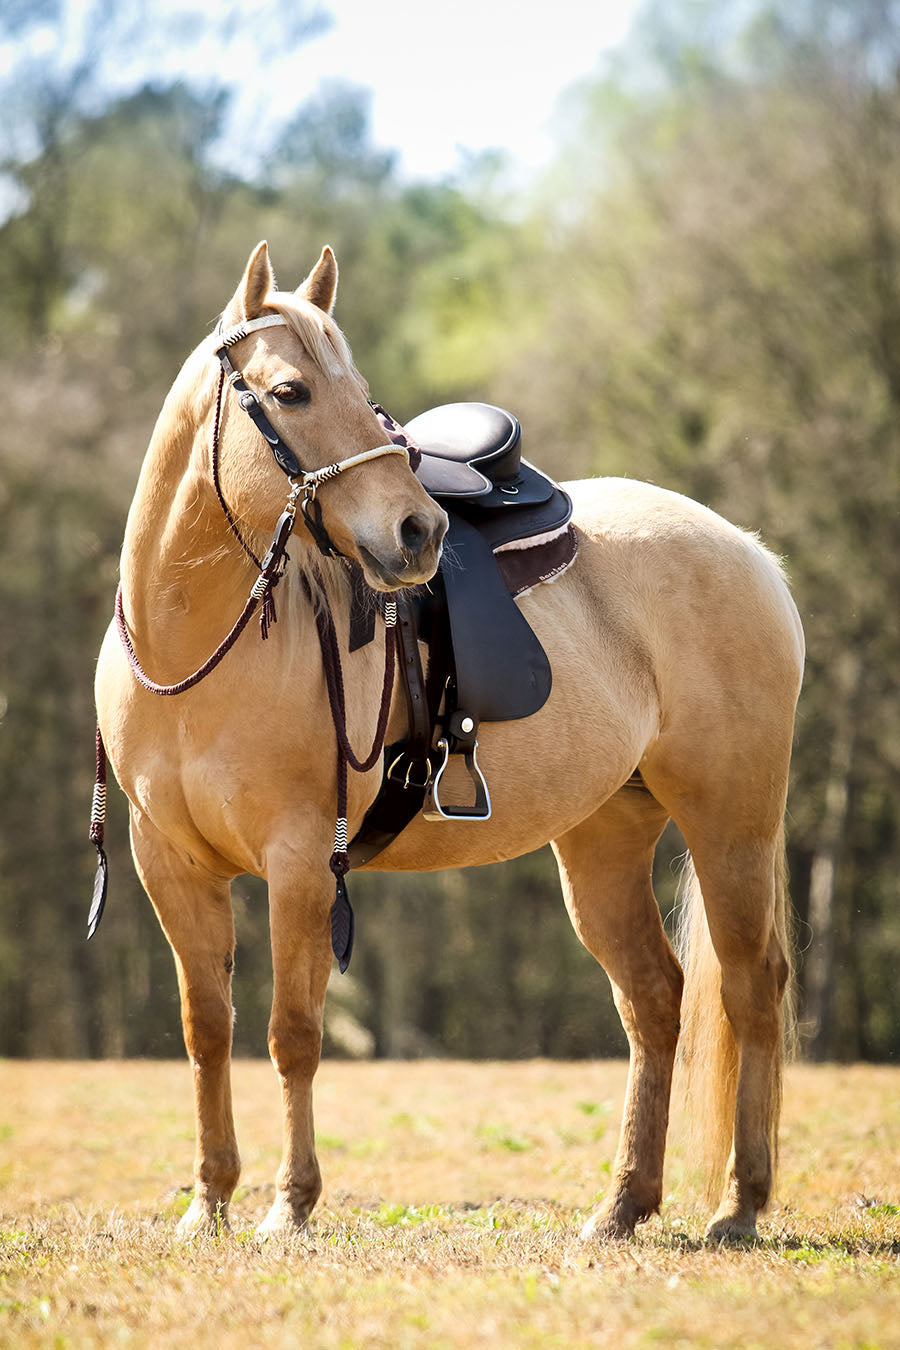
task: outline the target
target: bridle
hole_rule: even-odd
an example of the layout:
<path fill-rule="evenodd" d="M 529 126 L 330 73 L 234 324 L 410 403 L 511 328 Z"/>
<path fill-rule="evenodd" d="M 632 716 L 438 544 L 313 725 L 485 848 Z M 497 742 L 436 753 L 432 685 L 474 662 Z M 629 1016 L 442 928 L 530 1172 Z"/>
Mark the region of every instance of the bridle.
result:
<path fill-rule="evenodd" d="M 317 497 L 318 487 L 348 469 L 384 455 L 406 453 L 414 470 L 422 457 L 419 449 L 380 405 L 370 404 L 384 429 L 392 439 L 387 443 L 315 470 L 303 470 L 292 448 L 284 442 L 265 414 L 257 396 L 247 385 L 241 372 L 235 369 L 228 354 L 228 349 L 255 331 L 288 323 L 280 314 L 273 314 L 245 321 L 226 329 L 220 325 L 215 353 L 223 371 L 218 388 L 213 447 L 213 471 L 219 498 L 232 529 L 248 551 L 237 530 L 218 483 L 217 456 L 219 418 L 224 382 L 229 383 L 237 395 L 238 401 L 268 445 L 278 465 L 291 481 L 293 502 L 302 495 L 301 507 L 306 525 L 323 556 L 341 556 L 325 530 Z"/>
<path fill-rule="evenodd" d="M 255 331 L 288 323 L 280 314 L 269 314 L 218 330 L 215 352 L 221 367 L 217 389 L 212 440 L 212 474 L 216 492 L 230 528 L 259 573 L 237 622 L 212 654 L 192 674 L 169 686 L 154 682 L 143 669 L 136 654 L 124 614 L 121 582 L 116 592 L 115 619 L 117 630 L 136 679 L 146 690 L 165 697 L 180 694 L 200 683 L 221 662 L 260 605 L 261 638 L 266 639 L 270 625 L 276 621 L 272 592 L 284 573 L 287 544 L 294 527 L 298 501 L 306 524 L 320 552 L 327 557 L 342 556 L 327 534 L 317 496 L 319 486 L 349 469 L 390 454 L 405 454 L 414 470 L 422 452 L 380 405 L 370 405 L 391 441 L 315 470 L 304 470 L 291 447 L 284 442 L 263 411 L 260 401 L 230 360 L 229 349 Z M 353 916 L 343 879 L 350 867 L 347 851 L 347 771 L 368 772 L 382 755 L 394 680 L 397 610 L 396 601 L 386 600 L 380 605 L 386 629 L 384 678 L 380 708 L 371 751 L 364 759 L 357 758 L 347 738 L 344 688 L 337 634 L 324 586 L 319 604 L 314 609 L 328 695 L 337 741 L 337 817 L 334 846 L 329 865 L 336 882 L 336 897 L 331 910 L 332 945 L 342 972 L 348 967 L 353 941 Z M 286 505 L 276 524 L 269 549 L 261 561 L 242 536 L 222 490 L 219 473 L 219 440 L 224 384 L 231 384 L 240 404 L 270 448 L 277 464 L 291 482 Z M 106 756 L 99 727 L 96 734 L 96 769 L 90 836 L 98 851 L 98 868 L 88 926 L 88 938 L 95 932 L 105 907 L 108 867 L 103 845 L 106 797 Z"/>

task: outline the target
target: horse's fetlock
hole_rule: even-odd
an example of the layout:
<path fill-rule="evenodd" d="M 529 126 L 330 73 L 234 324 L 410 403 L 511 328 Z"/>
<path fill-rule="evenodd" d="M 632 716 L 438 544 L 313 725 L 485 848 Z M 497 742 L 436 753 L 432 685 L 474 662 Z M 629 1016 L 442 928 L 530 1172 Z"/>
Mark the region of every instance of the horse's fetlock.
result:
<path fill-rule="evenodd" d="M 766 1208 L 770 1197 L 772 1181 L 771 1169 L 767 1167 L 765 1170 L 743 1171 L 735 1177 L 734 1194 L 740 1207 L 758 1212 Z"/>
<path fill-rule="evenodd" d="M 632 1238 L 636 1226 L 658 1211 L 661 1200 L 661 1191 L 655 1198 L 649 1193 L 643 1197 L 635 1194 L 631 1187 L 622 1180 L 617 1180 L 615 1191 L 597 1213 L 590 1218 L 581 1230 L 582 1240 L 614 1241 Z"/>
<path fill-rule="evenodd" d="M 199 1160 L 196 1167 L 195 1182 L 198 1193 L 202 1192 L 216 1202 L 228 1201 L 237 1185 L 242 1165 L 236 1148 L 233 1150 L 217 1150 L 213 1152 L 206 1152 Z"/>
<path fill-rule="evenodd" d="M 662 1187 L 660 1183 L 649 1182 L 631 1171 L 615 1178 L 615 1192 L 610 1202 L 611 1206 L 620 1206 L 634 1217 L 634 1222 L 642 1222 L 658 1212 L 662 1201 Z"/>
<path fill-rule="evenodd" d="M 323 1189 L 321 1175 L 317 1165 L 308 1169 L 304 1177 L 294 1177 L 288 1181 L 278 1178 L 276 1204 L 291 1215 L 294 1222 L 298 1224 L 305 1223 L 320 1197 Z"/>

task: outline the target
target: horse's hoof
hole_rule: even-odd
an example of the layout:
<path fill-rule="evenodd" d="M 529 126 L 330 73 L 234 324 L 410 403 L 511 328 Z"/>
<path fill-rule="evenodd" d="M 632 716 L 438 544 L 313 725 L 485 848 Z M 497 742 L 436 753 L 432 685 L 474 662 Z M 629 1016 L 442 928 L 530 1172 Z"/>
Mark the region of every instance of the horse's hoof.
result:
<path fill-rule="evenodd" d="M 276 1201 L 265 1218 L 254 1231 L 254 1239 L 261 1242 L 276 1238 L 281 1239 L 304 1238 L 308 1237 L 308 1216 L 296 1214 L 289 1205 L 281 1204 Z"/>
<path fill-rule="evenodd" d="M 632 1215 L 630 1206 L 614 1205 L 607 1209 L 602 1209 L 587 1219 L 581 1229 L 579 1235 L 581 1241 L 598 1243 L 626 1241 L 633 1238 L 637 1217 Z"/>
<path fill-rule="evenodd" d="M 187 1241 L 204 1238 L 214 1238 L 230 1233 L 230 1225 L 226 1206 L 221 1203 L 211 1207 L 196 1197 L 177 1225 L 176 1233 L 180 1240 Z"/>
<path fill-rule="evenodd" d="M 732 1214 L 715 1217 L 708 1226 L 705 1237 L 706 1246 L 732 1246 L 751 1245 L 759 1240 L 755 1218 Z"/>

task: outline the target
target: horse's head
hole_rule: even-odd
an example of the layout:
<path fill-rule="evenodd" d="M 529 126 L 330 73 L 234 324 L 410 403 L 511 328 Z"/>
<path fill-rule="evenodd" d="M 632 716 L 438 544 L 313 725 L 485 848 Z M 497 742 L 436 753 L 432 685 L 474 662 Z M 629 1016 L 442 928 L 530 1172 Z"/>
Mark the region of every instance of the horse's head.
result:
<path fill-rule="evenodd" d="M 331 317 L 337 286 L 337 263 L 327 246 L 315 267 L 294 293 L 277 292 L 265 242 L 251 254 L 243 279 L 222 318 L 226 329 L 271 314 L 285 322 L 253 331 L 230 346 L 228 355 L 275 431 L 307 473 L 386 445 L 387 436 L 367 397 L 366 384 L 355 368 L 347 343 Z M 389 453 L 352 466 L 326 481 L 317 489 L 317 508 L 330 541 L 344 555 L 358 560 L 371 587 L 382 592 L 428 581 L 437 568 L 448 519 L 415 478 L 407 454 Z M 283 508 L 290 485 L 264 439 L 227 393 L 222 408 L 219 457 L 223 490 L 235 517 L 265 534 Z M 309 536 L 297 514 L 297 532 Z"/>

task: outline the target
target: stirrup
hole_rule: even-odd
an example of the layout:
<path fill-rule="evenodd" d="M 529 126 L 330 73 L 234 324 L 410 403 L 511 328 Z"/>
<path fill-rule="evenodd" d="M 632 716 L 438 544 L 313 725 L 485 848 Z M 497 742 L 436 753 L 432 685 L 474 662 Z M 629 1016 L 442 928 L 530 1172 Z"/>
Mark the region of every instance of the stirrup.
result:
<path fill-rule="evenodd" d="M 470 750 L 464 754 L 465 766 L 475 787 L 475 802 L 472 806 L 444 805 L 440 800 L 439 791 L 440 783 L 449 761 L 449 741 L 443 737 L 437 743 L 437 750 L 443 753 L 443 759 L 428 788 L 422 813 L 426 820 L 435 821 L 446 819 L 476 821 L 490 819 L 492 809 L 488 787 L 477 762 L 477 739 Z"/>

